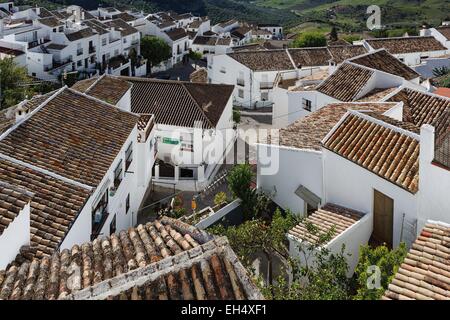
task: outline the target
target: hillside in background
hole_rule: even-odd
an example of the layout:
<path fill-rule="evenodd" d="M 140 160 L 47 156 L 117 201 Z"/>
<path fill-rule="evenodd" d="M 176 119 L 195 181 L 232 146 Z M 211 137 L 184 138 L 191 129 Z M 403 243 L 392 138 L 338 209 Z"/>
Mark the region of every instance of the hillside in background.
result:
<path fill-rule="evenodd" d="M 26 4 L 40 4 L 56 6 L 61 6 L 71 4 L 77 4 L 89 9 L 95 8 L 99 5 L 108 6 L 115 6 L 119 8 L 134 8 L 147 11 L 164 10 L 173 10 L 177 12 L 191 12 L 197 15 L 208 15 L 215 23 L 233 18 L 250 22 L 271 23 L 279 23 L 287 27 L 292 27 L 307 22 L 321 23 L 325 25 L 336 24 L 342 31 L 349 32 L 366 30 L 366 10 L 369 5 L 375 4 L 380 6 L 382 10 L 382 23 L 389 28 L 412 28 L 420 26 L 424 21 L 437 26 L 443 20 L 450 19 L 450 0 L 341 0 L 337 1 L 329 0 L 186 0 L 20 0 L 15 3 Z"/>

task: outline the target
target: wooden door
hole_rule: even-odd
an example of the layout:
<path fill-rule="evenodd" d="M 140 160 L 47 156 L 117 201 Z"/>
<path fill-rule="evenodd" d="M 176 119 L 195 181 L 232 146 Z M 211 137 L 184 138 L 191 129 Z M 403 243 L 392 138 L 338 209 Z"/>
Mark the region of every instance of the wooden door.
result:
<path fill-rule="evenodd" d="M 377 242 L 384 243 L 390 248 L 392 248 L 393 240 L 393 214 L 394 200 L 390 198 L 382 193 L 374 189 L 374 210 L 373 237 Z"/>

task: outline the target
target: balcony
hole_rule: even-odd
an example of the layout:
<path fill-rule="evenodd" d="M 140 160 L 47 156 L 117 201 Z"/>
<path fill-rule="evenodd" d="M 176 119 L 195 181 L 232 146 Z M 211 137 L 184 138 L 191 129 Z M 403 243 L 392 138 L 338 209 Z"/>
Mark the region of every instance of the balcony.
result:
<path fill-rule="evenodd" d="M 79 56 L 83 54 L 83 49 L 77 49 L 77 56 Z"/>
<path fill-rule="evenodd" d="M 36 47 L 42 45 L 51 41 L 50 39 L 41 39 L 37 40 L 28 42 L 28 49 L 31 49 Z"/>
<path fill-rule="evenodd" d="M 236 83 L 237 83 L 238 86 L 245 86 L 245 80 L 243 79 L 237 79 Z"/>
<path fill-rule="evenodd" d="M 260 89 L 272 89 L 273 87 L 273 82 L 260 82 Z"/>
<path fill-rule="evenodd" d="M 109 215 L 109 213 L 107 209 L 108 205 L 107 196 L 104 196 L 100 203 L 98 204 L 96 208 L 92 213 L 92 225 L 91 240 L 93 240 L 99 236 L 102 229 Z"/>
<path fill-rule="evenodd" d="M 89 54 L 95 53 L 96 52 L 96 48 L 94 47 L 89 47 Z"/>
<path fill-rule="evenodd" d="M 59 61 L 53 60 L 53 63 L 46 66 L 44 66 L 44 71 L 47 72 L 51 72 L 61 68 L 73 62 L 72 59 L 65 59 L 67 60 Z"/>

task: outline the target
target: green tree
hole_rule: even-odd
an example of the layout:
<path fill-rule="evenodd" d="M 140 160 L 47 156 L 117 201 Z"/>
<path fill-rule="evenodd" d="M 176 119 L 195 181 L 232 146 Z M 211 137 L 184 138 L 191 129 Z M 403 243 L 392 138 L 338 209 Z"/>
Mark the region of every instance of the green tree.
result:
<path fill-rule="evenodd" d="M 20 66 L 16 64 L 12 58 L 5 58 L 0 60 L 0 70 L 1 92 L 1 96 L 0 100 L 1 104 L 0 109 L 10 107 L 18 103 L 27 98 L 32 98 L 34 91 L 32 86 L 30 86 L 31 78 L 28 77 L 26 68 Z"/>
<path fill-rule="evenodd" d="M 222 235 L 227 237 L 233 249 L 247 268 L 251 267 L 252 260 L 256 254 L 262 253 L 266 257 L 268 264 L 267 268 L 268 272 L 268 285 L 273 285 L 273 267 L 274 255 L 276 255 L 285 261 L 289 260 L 289 255 L 286 238 L 286 232 L 298 223 L 296 216 L 288 212 L 284 215 L 277 209 L 274 214 L 273 218 L 270 222 L 260 219 L 249 220 L 237 226 L 231 226 L 227 228 L 222 225 L 219 225 L 209 228 L 208 231 L 217 235 Z"/>
<path fill-rule="evenodd" d="M 355 299 L 368 300 L 379 300 L 387 288 L 393 277 L 406 256 L 407 252 L 406 245 L 402 243 L 395 249 L 391 250 L 384 246 L 373 248 L 367 245 L 365 246 L 361 246 L 358 264 L 355 271 L 358 289 Z M 381 287 L 369 289 L 368 282 L 372 283 L 370 277 L 374 275 L 374 271 L 371 266 L 379 267 L 380 274 L 379 283 Z"/>
<path fill-rule="evenodd" d="M 237 124 L 239 124 L 241 121 L 241 114 L 239 110 L 233 110 L 233 121 Z"/>
<path fill-rule="evenodd" d="M 249 194 L 251 187 L 251 183 L 254 177 L 254 174 L 250 165 L 248 164 L 240 164 L 235 166 L 234 166 L 228 174 L 227 178 L 228 186 L 232 194 L 236 198 L 240 198 L 243 200 L 247 198 Z"/>
<path fill-rule="evenodd" d="M 172 53 L 170 46 L 166 43 L 165 43 L 163 39 L 157 37 L 151 36 L 144 36 L 141 40 L 141 54 L 147 61 L 148 71 L 151 72 L 151 68 L 170 58 Z"/>
<path fill-rule="evenodd" d="M 302 33 L 293 41 L 292 46 L 296 48 L 311 47 L 319 47 L 326 46 L 327 41 L 326 37 L 323 33 L 317 32 L 306 32 Z"/>
<path fill-rule="evenodd" d="M 292 278 L 292 282 L 288 283 L 285 277 L 280 276 L 277 280 L 275 284 L 263 287 L 262 292 L 268 299 L 283 300 L 347 300 L 351 298 L 350 292 L 351 282 L 347 277 L 348 266 L 343 245 L 339 252 L 333 253 L 325 246 L 333 237 L 335 233 L 334 227 L 324 233 L 313 224 L 304 220 L 304 225 L 309 232 L 318 236 L 316 243 L 303 242 L 298 247 L 302 263 L 299 259 L 290 259 L 289 262 Z"/>
<path fill-rule="evenodd" d="M 435 77 L 439 77 L 444 76 L 450 73 L 450 69 L 448 67 L 444 66 L 440 67 L 437 67 L 433 69 L 433 74 Z"/>
<path fill-rule="evenodd" d="M 336 26 L 333 26 L 330 33 L 330 40 L 333 41 L 337 41 L 338 39 L 338 34 Z"/>

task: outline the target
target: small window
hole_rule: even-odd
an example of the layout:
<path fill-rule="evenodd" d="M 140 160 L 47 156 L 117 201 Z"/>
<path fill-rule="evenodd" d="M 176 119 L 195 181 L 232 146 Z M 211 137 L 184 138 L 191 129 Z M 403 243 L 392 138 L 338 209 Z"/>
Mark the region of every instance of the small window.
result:
<path fill-rule="evenodd" d="M 130 194 L 128 194 L 126 199 L 125 208 L 125 212 L 127 215 L 130 208 Z"/>
<path fill-rule="evenodd" d="M 105 46 L 107 44 L 107 40 L 108 39 L 104 38 L 102 40 L 102 46 Z"/>
<path fill-rule="evenodd" d="M 127 38 L 123 38 L 123 43 L 127 43 Z"/>
<path fill-rule="evenodd" d="M 239 89 L 238 92 L 238 97 L 240 98 L 244 98 L 244 91 L 241 89 Z"/>
<path fill-rule="evenodd" d="M 77 61 L 77 66 L 80 67 L 82 66 L 82 60 L 78 60 L 80 61 Z"/>
<path fill-rule="evenodd" d="M 269 99 L 269 93 L 267 92 L 262 92 L 261 95 L 261 100 L 264 101 L 268 101 Z"/>
<path fill-rule="evenodd" d="M 131 142 L 125 153 L 125 157 L 126 161 L 125 166 L 125 170 L 129 170 L 128 169 L 131 164 L 133 160 L 133 145 Z"/>
<path fill-rule="evenodd" d="M 53 28 L 53 32 L 56 33 L 57 31 L 57 29 L 55 28 Z"/>
<path fill-rule="evenodd" d="M 115 170 L 114 171 L 114 187 L 117 189 L 119 186 L 122 180 L 122 174 L 123 170 L 122 161 L 121 159 L 117 166 Z"/>
<path fill-rule="evenodd" d="M 181 151 L 193 152 L 193 143 L 191 142 L 182 142 L 181 145 Z"/>
<path fill-rule="evenodd" d="M 110 224 L 110 235 L 115 233 L 116 231 L 116 216 L 115 214 Z"/>
<path fill-rule="evenodd" d="M 226 68 L 225 67 L 221 67 L 220 72 L 225 74 L 226 72 Z"/>
<path fill-rule="evenodd" d="M 311 112 L 312 108 L 312 101 L 304 98 L 302 98 L 302 105 L 303 109 L 307 110 L 307 111 Z"/>

